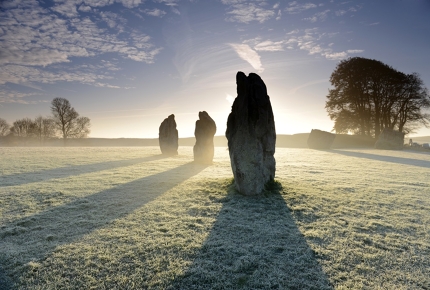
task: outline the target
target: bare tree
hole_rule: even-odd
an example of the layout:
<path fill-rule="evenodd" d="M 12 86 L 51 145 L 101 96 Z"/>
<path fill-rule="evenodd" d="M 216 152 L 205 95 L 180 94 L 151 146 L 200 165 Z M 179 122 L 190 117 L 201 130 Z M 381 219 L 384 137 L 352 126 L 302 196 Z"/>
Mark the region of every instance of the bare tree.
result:
<path fill-rule="evenodd" d="M 0 119 L 0 136 L 6 136 L 10 129 L 10 125 L 7 122 L 7 121 L 1 118 Z"/>
<path fill-rule="evenodd" d="M 10 132 L 15 136 L 22 137 L 33 137 L 34 135 L 35 123 L 29 118 L 22 118 L 24 119 L 15 120 L 17 121 L 13 122 L 13 126 L 10 128 Z"/>
<path fill-rule="evenodd" d="M 54 137 L 55 137 L 56 133 L 55 123 L 53 119 L 51 118 L 45 118 L 41 116 L 38 116 L 34 121 L 34 125 L 35 125 L 34 129 L 34 133 L 37 138 L 42 142 L 43 142 L 47 139 Z"/>
<path fill-rule="evenodd" d="M 85 137 L 89 134 L 90 130 L 90 119 L 86 117 L 79 117 L 79 115 L 67 99 L 61 98 L 55 98 L 51 103 L 51 111 L 53 115 L 53 119 L 55 124 L 57 128 L 60 131 L 65 143 L 67 138 L 81 138 Z"/>

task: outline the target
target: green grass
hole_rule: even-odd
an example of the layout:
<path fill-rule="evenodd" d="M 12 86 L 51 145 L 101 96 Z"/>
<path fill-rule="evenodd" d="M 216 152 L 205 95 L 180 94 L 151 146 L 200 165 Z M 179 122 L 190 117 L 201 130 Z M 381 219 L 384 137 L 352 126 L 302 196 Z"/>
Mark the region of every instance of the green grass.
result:
<path fill-rule="evenodd" d="M 244 197 L 235 191 L 227 151 L 223 148 L 216 148 L 214 164 L 209 166 L 192 164 L 192 147 L 180 147 L 179 156 L 163 158 L 156 147 L 143 148 L 0 148 L 0 288 L 23 289 L 430 289 L 430 198 L 428 172 L 430 165 L 430 155 L 421 153 L 367 150 L 342 150 L 320 151 L 304 149 L 276 149 L 277 168 L 275 181 L 268 184 L 262 197 Z"/>

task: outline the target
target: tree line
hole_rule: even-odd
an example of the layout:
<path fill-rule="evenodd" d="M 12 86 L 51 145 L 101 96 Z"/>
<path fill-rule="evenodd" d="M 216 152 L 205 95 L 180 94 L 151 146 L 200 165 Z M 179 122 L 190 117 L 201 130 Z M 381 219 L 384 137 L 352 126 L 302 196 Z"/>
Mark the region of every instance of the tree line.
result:
<path fill-rule="evenodd" d="M 0 118 L 0 136 L 8 136 L 8 135 L 27 138 L 32 138 L 39 139 L 41 143 L 48 139 L 62 137 L 65 143 L 68 138 L 82 138 L 87 137 L 90 132 L 90 119 L 79 115 L 67 99 L 61 98 L 56 98 L 52 100 L 50 109 L 51 109 L 52 116 L 45 117 L 39 116 L 34 119 L 26 118 L 16 120 L 11 126 L 4 119 Z"/>
<path fill-rule="evenodd" d="M 406 133 L 410 133 L 421 126 L 429 127 L 430 121 L 430 115 L 423 110 L 430 108 L 430 98 L 428 90 L 417 73 L 407 74 L 400 72 L 381 62 L 376 60 L 357 57 L 353 57 L 340 62 L 335 69 L 330 78 L 331 85 L 335 88 L 329 90 L 325 107 L 329 116 L 334 122 L 334 130 L 338 133 L 349 133 L 377 137 L 386 128 Z"/>

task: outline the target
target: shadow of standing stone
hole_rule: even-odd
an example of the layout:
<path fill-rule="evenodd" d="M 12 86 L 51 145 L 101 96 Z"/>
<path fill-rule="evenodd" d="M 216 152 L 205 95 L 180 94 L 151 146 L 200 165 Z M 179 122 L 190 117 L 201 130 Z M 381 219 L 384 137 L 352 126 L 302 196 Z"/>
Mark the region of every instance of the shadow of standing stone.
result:
<path fill-rule="evenodd" d="M 176 125 L 175 118 L 174 114 L 171 114 L 162 122 L 159 128 L 159 144 L 162 154 L 167 155 L 178 155 L 178 130 L 176 129 Z"/>
<path fill-rule="evenodd" d="M 326 274 L 322 268 L 315 254 L 300 231 L 282 195 L 284 193 L 281 185 L 277 184 L 264 198 L 243 196 L 235 193 L 230 187 L 226 188 L 228 193 L 225 197 L 213 201 L 222 203 L 222 207 L 212 228 L 205 242 L 195 254 L 193 262 L 184 274 L 177 276 L 165 289 L 171 290 L 182 289 L 304 289 L 332 290 L 333 288 Z"/>
<path fill-rule="evenodd" d="M 385 128 L 381 133 L 378 138 L 378 139 L 375 144 L 375 149 L 399 150 L 402 150 L 404 146 L 404 133 L 387 128 Z"/>
<path fill-rule="evenodd" d="M 196 142 L 193 148 L 194 160 L 196 162 L 204 164 L 211 164 L 213 160 L 214 154 L 214 145 L 213 138 L 216 132 L 216 125 L 213 119 L 209 115 L 206 111 L 202 111 L 204 112 L 199 112 L 199 120 L 196 121 L 195 133 Z"/>
<path fill-rule="evenodd" d="M 316 129 L 312 129 L 307 141 L 307 144 L 309 148 L 314 149 L 330 149 L 332 145 L 335 138 L 335 134 L 334 134 L 324 131 Z"/>
<path fill-rule="evenodd" d="M 236 76 L 237 92 L 238 95 L 233 103 L 232 110 L 228 118 L 226 134 L 232 170 L 234 176 L 236 189 L 241 193 L 245 195 L 260 195 L 262 192 L 266 183 L 274 179 L 276 162 L 274 156 L 275 151 L 276 135 L 273 113 L 266 87 L 262 79 L 256 73 L 250 73 L 248 77 L 242 72 L 238 72 Z"/>

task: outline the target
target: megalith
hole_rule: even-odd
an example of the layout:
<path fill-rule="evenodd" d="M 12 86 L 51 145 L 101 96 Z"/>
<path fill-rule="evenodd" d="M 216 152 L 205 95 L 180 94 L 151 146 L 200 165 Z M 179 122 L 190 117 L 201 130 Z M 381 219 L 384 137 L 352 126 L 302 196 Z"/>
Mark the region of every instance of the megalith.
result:
<path fill-rule="evenodd" d="M 307 144 L 309 148 L 314 149 L 330 149 L 332 145 L 335 138 L 335 134 L 328 132 L 316 129 L 312 129 L 307 141 Z"/>
<path fill-rule="evenodd" d="M 375 144 L 375 148 L 378 149 L 398 150 L 402 150 L 404 146 L 404 133 L 387 128 L 384 128 L 384 129 L 380 134 Z"/>
<path fill-rule="evenodd" d="M 167 155 L 178 155 L 178 131 L 176 127 L 175 117 L 173 113 L 167 117 L 169 118 L 164 119 L 159 128 L 159 144 L 162 154 Z"/>
<path fill-rule="evenodd" d="M 196 139 L 196 142 L 193 148 L 194 157 L 194 161 L 200 163 L 204 164 L 208 164 L 212 163 L 214 155 L 214 144 L 213 139 L 216 132 L 216 126 L 215 122 L 209 115 L 206 111 L 202 111 L 204 112 L 199 112 L 199 120 L 196 121 L 195 130 L 194 134 Z"/>
<path fill-rule="evenodd" d="M 258 195 L 262 193 L 266 183 L 274 180 L 276 163 L 274 158 L 276 138 L 276 134 L 273 113 L 269 96 L 267 94 L 266 86 L 260 76 L 254 73 L 250 73 L 248 77 L 242 72 L 238 72 L 236 76 L 237 92 L 237 96 L 234 101 L 231 112 L 228 118 L 226 134 L 231 164 L 235 182 L 236 189 L 241 193 L 245 195 Z"/>

